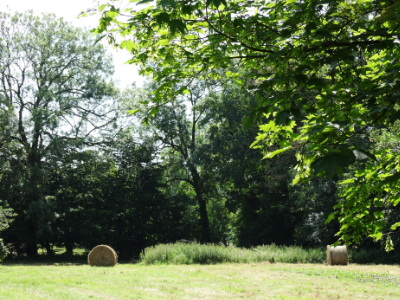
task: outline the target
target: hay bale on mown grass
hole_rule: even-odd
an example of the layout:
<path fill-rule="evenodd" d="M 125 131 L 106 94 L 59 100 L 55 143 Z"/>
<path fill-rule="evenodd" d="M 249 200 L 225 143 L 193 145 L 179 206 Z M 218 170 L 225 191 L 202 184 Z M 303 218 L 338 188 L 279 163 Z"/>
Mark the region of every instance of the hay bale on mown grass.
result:
<path fill-rule="evenodd" d="M 340 246 L 332 247 L 328 245 L 327 248 L 327 264 L 330 265 L 348 265 L 348 257 L 347 248 L 344 244 L 344 246 Z"/>
<path fill-rule="evenodd" d="M 116 253 L 111 247 L 104 245 L 99 245 L 95 247 L 94 247 L 88 256 L 88 262 L 90 266 L 115 266 L 118 260 L 118 257 Z"/>

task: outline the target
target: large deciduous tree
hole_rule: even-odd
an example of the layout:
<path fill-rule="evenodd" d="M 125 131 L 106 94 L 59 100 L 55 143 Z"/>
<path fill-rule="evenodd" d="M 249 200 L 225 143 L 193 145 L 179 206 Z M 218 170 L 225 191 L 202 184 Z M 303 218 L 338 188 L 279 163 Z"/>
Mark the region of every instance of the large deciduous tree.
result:
<path fill-rule="evenodd" d="M 226 73 L 240 85 L 256 84 L 253 90 L 257 98 L 257 104 L 248 116 L 247 123 L 256 118 L 263 123 L 255 145 L 262 147 L 279 143 L 280 148 L 265 155 L 270 158 L 284 151 L 296 148 L 298 161 L 297 174 L 294 182 L 309 180 L 313 176 L 340 176 L 357 160 L 375 160 L 369 168 L 377 172 L 365 179 L 382 191 L 386 191 L 384 197 L 372 198 L 360 190 L 346 195 L 347 202 L 342 210 L 346 217 L 342 218 L 342 238 L 346 243 L 358 239 L 359 233 L 379 239 L 387 226 L 382 218 L 386 214 L 372 214 L 370 200 L 379 206 L 382 201 L 392 209 L 397 205 L 397 192 L 388 185 L 397 185 L 400 169 L 398 156 L 392 153 L 389 163 L 381 156 L 375 156 L 354 141 L 357 136 L 362 137 L 372 128 L 394 122 L 400 117 L 398 110 L 400 82 L 399 46 L 400 22 L 398 17 L 400 10 L 400 1 L 365 0 L 361 1 L 283 0 L 274 1 L 262 0 L 209 0 L 179 1 L 161 0 L 142 8 L 129 7 L 122 11 L 114 2 L 100 5 L 98 9 L 102 13 L 96 33 L 106 35 L 110 42 L 129 51 L 132 55 L 131 63 L 140 65 L 143 74 L 152 74 L 159 86 L 153 95 L 154 106 L 149 109 L 150 114 L 157 113 L 160 105 L 187 91 L 185 86 L 195 78 L 212 76 L 219 79 L 219 72 L 209 72 L 240 64 L 246 72 L 245 77 L 231 71 Z M 363 180 L 368 172 L 361 172 L 358 176 Z M 143 0 L 138 4 L 146 4 L 152 1 Z M 183 83 L 176 89 L 177 83 Z M 390 230 L 396 230 L 397 224 Z"/>
<path fill-rule="evenodd" d="M 13 15 L 0 12 L 0 88 L 1 132 L 3 140 L 14 147 L 7 150 L 2 149 L 2 153 L 13 150 L 2 163 L 17 166 L 24 171 L 18 172 L 9 168 L 4 174 L 11 180 L 3 180 L 3 185 L 7 183 L 12 186 L 2 187 L 2 196 L 15 210 L 18 215 L 15 224 L 24 240 L 20 241 L 26 248 L 26 254 L 36 254 L 38 241 L 49 234 L 49 225 L 54 218 L 54 213 L 48 207 L 48 201 L 43 189 L 47 177 L 46 172 L 50 155 L 59 156 L 60 152 L 77 151 L 84 146 L 90 146 L 111 138 L 117 114 L 113 103 L 117 96 L 117 92 L 110 78 L 113 68 L 110 57 L 101 44 L 96 44 L 87 31 L 75 28 L 63 20 L 49 14 L 36 16 L 31 12 L 23 14 L 17 13 Z"/>
<path fill-rule="evenodd" d="M 204 120 L 206 113 L 207 107 L 203 105 L 205 95 L 213 86 L 205 82 L 196 82 L 190 89 L 185 97 L 181 97 L 172 103 L 159 108 L 161 113 L 149 118 L 149 132 L 158 142 L 161 149 L 165 149 L 162 153 L 162 157 L 167 167 L 165 176 L 169 182 L 185 182 L 193 190 L 198 207 L 199 223 L 201 230 L 201 241 L 209 243 L 212 241 L 209 218 L 207 207 L 208 202 L 207 195 L 209 187 L 205 178 L 203 162 L 199 158 L 202 144 L 204 144 Z M 141 95 L 136 95 L 135 102 L 130 103 L 142 112 L 146 112 L 146 106 L 140 105 L 136 102 L 144 101 L 148 102 L 151 97 L 151 91 L 155 89 L 157 84 L 153 82 L 147 87 Z"/>
<path fill-rule="evenodd" d="M 207 142 L 200 149 L 204 172 L 216 182 L 213 192 L 222 199 L 228 212 L 231 238 L 237 246 L 249 247 L 264 244 L 291 244 L 295 243 L 294 228 L 299 214 L 289 196 L 288 185 L 290 178 L 289 170 L 295 163 L 294 151 L 290 151 L 273 160 L 262 160 L 262 153 L 256 149 L 248 148 L 257 133 L 257 127 L 244 128 L 243 123 L 250 107 L 254 106 L 256 97 L 250 92 L 236 88 L 229 79 L 218 91 L 209 94 L 204 104 L 208 109 L 205 118 L 208 122 L 206 129 Z M 217 221 L 223 228 L 224 218 L 220 216 Z"/>

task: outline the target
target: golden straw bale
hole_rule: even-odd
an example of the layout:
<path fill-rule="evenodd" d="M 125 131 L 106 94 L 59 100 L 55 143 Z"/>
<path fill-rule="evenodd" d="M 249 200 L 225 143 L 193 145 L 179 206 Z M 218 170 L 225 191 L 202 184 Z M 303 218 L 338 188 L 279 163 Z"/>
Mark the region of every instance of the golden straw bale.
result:
<path fill-rule="evenodd" d="M 111 247 L 104 245 L 99 245 L 95 247 L 94 247 L 88 256 L 88 262 L 90 266 L 115 266 L 118 260 L 118 257 L 116 253 Z"/>
<path fill-rule="evenodd" d="M 342 246 L 340 246 L 332 247 L 328 245 L 327 248 L 327 264 L 330 265 L 348 265 L 348 256 L 347 249 L 346 245 Z"/>

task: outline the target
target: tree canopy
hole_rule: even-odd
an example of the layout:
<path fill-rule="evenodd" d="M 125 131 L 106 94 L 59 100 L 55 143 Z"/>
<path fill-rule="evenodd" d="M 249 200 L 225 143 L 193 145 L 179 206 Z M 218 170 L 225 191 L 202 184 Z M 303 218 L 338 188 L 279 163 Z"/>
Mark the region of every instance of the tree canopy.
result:
<path fill-rule="evenodd" d="M 353 164 L 360 164 L 360 170 L 353 181 L 367 182 L 379 190 L 374 194 L 362 192 L 352 187 L 344 195 L 345 201 L 336 207 L 341 214 L 341 238 L 348 243 L 359 240 L 360 236 L 369 235 L 377 239 L 395 230 L 399 223 L 387 224 L 386 212 L 397 205 L 397 193 L 393 186 L 397 184 L 400 172 L 399 157 L 395 151 L 388 156 L 368 151 L 367 135 L 376 128 L 388 126 L 400 118 L 398 107 L 400 64 L 399 40 L 400 30 L 400 1 L 365 0 L 361 1 L 233 0 L 155 1 L 130 1 L 144 6 L 121 8 L 120 1 L 99 5 L 98 10 L 101 14 L 98 27 L 94 32 L 116 46 L 129 51 L 133 56 L 129 62 L 140 65 L 142 74 L 152 75 L 159 85 L 148 102 L 154 102 L 148 109 L 149 116 L 159 112 L 159 107 L 185 93 L 194 80 L 209 77 L 219 79 L 222 75 L 214 70 L 223 70 L 233 83 L 253 91 L 258 103 L 249 111 L 245 124 L 249 126 L 255 119 L 261 123 L 259 134 L 253 146 L 265 149 L 265 158 L 271 158 L 280 153 L 293 149 L 297 151 L 297 172 L 294 182 L 309 180 L 313 176 L 342 177 Z M 373 211 L 375 206 L 384 206 L 385 210 L 379 212 Z M 366 161 L 371 161 L 364 171 L 362 164 Z M 276 144 L 280 145 L 279 149 L 269 150 Z"/>
<path fill-rule="evenodd" d="M 20 233 L 25 235 L 28 252 L 37 253 L 38 239 L 49 235 L 49 225 L 54 217 L 45 187 L 49 163 L 59 164 L 58 158 L 69 152 L 79 152 L 85 145 L 91 146 L 113 137 L 113 127 L 117 118 L 117 109 L 113 104 L 117 97 L 117 90 L 108 78 L 113 71 L 110 58 L 101 44 L 95 44 L 95 40 L 84 31 L 73 27 L 69 24 L 53 15 L 45 15 L 41 18 L 30 12 L 23 14 L 17 13 L 12 16 L 6 13 L 0 13 L 0 117 L 1 121 L 0 134 L 1 138 L 0 161 L 3 183 L 9 182 L 12 186 L 2 186 L 1 198 L 7 200 L 17 213 L 16 226 L 21 225 Z"/>

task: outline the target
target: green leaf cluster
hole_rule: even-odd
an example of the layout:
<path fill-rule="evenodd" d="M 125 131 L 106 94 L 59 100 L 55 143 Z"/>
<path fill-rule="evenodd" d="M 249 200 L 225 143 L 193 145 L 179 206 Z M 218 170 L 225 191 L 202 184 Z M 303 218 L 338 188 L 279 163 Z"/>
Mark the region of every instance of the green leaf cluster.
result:
<path fill-rule="evenodd" d="M 397 233 L 400 226 L 399 219 L 400 188 L 399 181 L 400 160 L 398 143 L 399 139 L 398 130 L 399 124 L 397 121 L 395 125 L 388 129 L 377 130 L 371 134 L 371 139 L 375 141 L 375 146 L 373 150 L 376 160 L 369 161 L 348 173 L 345 179 L 340 182 L 341 188 L 341 197 L 344 199 L 335 206 L 336 211 L 330 215 L 326 222 L 329 222 L 338 216 L 341 226 L 338 234 L 342 241 L 348 244 L 361 242 L 365 236 L 371 237 L 376 241 L 380 240 L 386 243 L 386 249 L 389 251 L 393 249 L 392 235 L 397 244 L 398 238 Z"/>
<path fill-rule="evenodd" d="M 361 1 L 279 1 L 254 0 L 210 1 L 184 1 L 156 1 L 155 5 L 138 10 L 128 7 L 129 20 L 122 22 L 118 16 L 111 17 L 103 11 L 96 34 L 112 33 L 121 35 L 136 45 L 129 48 L 132 55 L 131 62 L 141 66 L 142 74 L 152 75 L 159 85 L 153 94 L 152 102 L 159 104 L 173 100 L 185 90 L 173 88 L 178 84 L 188 84 L 194 78 L 210 78 L 214 70 L 228 69 L 233 66 L 241 66 L 244 75 L 237 79 L 233 73 L 226 74 L 234 83 L 252 91 L 257 98 L 257 103 L 252 109 L 246 123 L 251 125 L 251 119 L 260 122 L 260 132 L 253 146 L 267 150 L 264 158 L 271 158 L 290 149 L 296 149 L 298 162 L 294 183 L 307 181 L 314 176 L 342 177 L 353 164 L 370 160 L 372 165 L 391 155 L 378 152 L 374 154 L 365 147 L 361 147 L 354 141 L 358 138 L 363 138 L 374 128 L 394 123 L 399 117 L 398 98 L 400 91 L 400 51 L 399 47 L 400 25 L 397 16 L 400 1 L 365 0 Z M 381 191 L 397 182 L 396 162 L 371 167 L 370 184 Z M 377 239 L 381 238 L 380 232 L 385 226 L 382 220 L 383 215 L 365 215 L 361 210 L 359 219 L 346 210 L 348 221 L 361 226 L 374 219 L 377 225 L 370 229 L 369 235 Z M 359 194 L 353 201 L 368 209 L 372 201 L 361 184 Z M 359 241 L 365 231 L 343 231 L 339 232 L 344 239 Z M 372 171 L 377 168 L 383 170 L 386 177 Z M 269 153 L 270 146 L 277 144 L 281 147 Z M 109 5 L 109 11 L 118 11 L 117 6 Z M 110 39 L 116 46 L 120 46 L 115 39 Z"/>

